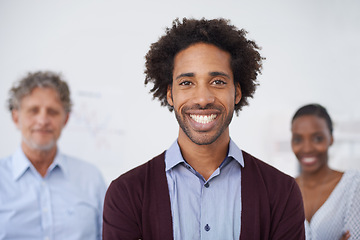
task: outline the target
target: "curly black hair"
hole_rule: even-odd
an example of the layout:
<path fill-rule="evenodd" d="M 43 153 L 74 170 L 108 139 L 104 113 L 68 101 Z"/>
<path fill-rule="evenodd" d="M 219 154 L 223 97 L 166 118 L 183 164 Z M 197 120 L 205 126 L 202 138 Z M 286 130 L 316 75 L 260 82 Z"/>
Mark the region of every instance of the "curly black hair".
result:
<path fill-rule="evenodd" d="M 174 109 L 167 102 L 167 87 L 172 84 L 172 78 L 174 59 L 177 53 L 198 42 L 212 44 L 231 54 L 231 66 L 234 77 L 234 83 L 240 83 L 242 95 L 240 102 L 234 106 L 237 114 L 243 106 L 248 105 L 248 97 L 252 98 L 257 86 L 259 85 L 256 78 L 259 73 L 261 74 L 262 64 L 263 57 L 259 53 L 260 47 L 253 41 L 246 39 L 247 32 L 243 29 L 239 30 L 234 26 L 230 24 L 230 21 L 222 18 L 209 20 L 203 18 L 199 20 L 183 18 L 182 23 L 177 17 L 173 22 L 171 28 L 166 28 L 165 33 L 157 42 L 153 43 L 145 57 L 146 61 L 145 66 L 145 85 L 151 82 L 155 85 L 150 91 L 153 95 L 153 99 L 158 98 L 162 106 L 167 106 L 171 112 Z"/>

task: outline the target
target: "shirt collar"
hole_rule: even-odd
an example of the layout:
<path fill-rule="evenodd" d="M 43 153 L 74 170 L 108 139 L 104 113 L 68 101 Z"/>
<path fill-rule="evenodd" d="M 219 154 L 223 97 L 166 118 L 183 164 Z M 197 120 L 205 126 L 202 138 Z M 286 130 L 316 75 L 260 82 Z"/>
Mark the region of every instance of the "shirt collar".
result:
<path fill-rule="evenodd" d="M 20 148 L 18 148 L 14 155 L 12 157 L 12 164 L 13 176 L 14 180 L 18 180 L 30 167 L 31 165 L 30 161 L 29 161 L 20 147 Z"/>
<path fill-rule="evenodd" d="M 24 153 L 21 147 L 19 147 L 12 157 L 12 160 L 13 178 L 15 181 L 19 179 L 23 176 L 25 172 L 29 170 L 36 171 L 36 170 Z M 60 154 L 58 150 L 54 159 L 53 163 L 49 166 L 48 170 L 48 174 L 49 174 L 54 170 L 58 168 L 61 171 L 66 175 L 67 171 L 66 163 L 66 159 L 64 155 Z"/>
<path fill-rule="evenodd" d="M 242 150 L 230 139 L 229 148 L 228 157 L 232 157 L 234 159 L 243 167 L 244 167 L 244 162 Z"/>
<path fill-rule="evenodd" d="M 185 161 L 182 156 L 177 140 L 176 140 L 165 153 L 165 171 L 167 171 L 174 167 L 180 163 L 185 163 Z M 240 148 L 230 139 L 229 146 L 228 157 L 230 157 L 234 159 L 243 167 L 244 167 L 244 161 L 242 152 Z"/>
<path fill-rule="evenodd" d="M 65 176 L 66 176 L 69 170 L 67 166 L 68 166 L 66 156 L 60 153 L 59 149 L 58 149 L 55 157 L 53 162 L 49 167 L 48 173 L 49 171 L 49 173 L 55 170 L 55 169 L 59 169 L 64 175 Z"/>
<path fill-rule="evenodd" d="M 165 153 L 165 171 L 167 171 L 180 163 L 184 163 L 185 162 L 182 156 L 179 145 L 178 146 L 177 138 L 175 141 Z"/>

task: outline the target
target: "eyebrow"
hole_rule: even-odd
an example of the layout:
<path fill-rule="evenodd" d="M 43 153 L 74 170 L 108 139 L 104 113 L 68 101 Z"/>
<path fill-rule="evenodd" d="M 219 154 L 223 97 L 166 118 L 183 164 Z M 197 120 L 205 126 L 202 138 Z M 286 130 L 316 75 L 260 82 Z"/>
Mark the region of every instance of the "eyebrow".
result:
<path fill-rule="evenodd" d="M 214 77 L 217 76 L 223 76 L 230 79 L 230 76 L 227 74 L 223 72 L 220 72 L 216 71 L 214 72 L 210 72 L 209 75 Z M 196 75 L 193 73 L 183 73 L 181 74 L 176 77 L 176 80 L 183 77 L 193 77 Z"/>
<path fill-rule="evenodd" d="M 223 76 L 229 78 L 231 77 L 227 74 L 223 72 L 210 72 L 209 75 L 212 76 Z"/>
<path fill-rule="evenodd" d="M 183 77 L 193 77 L 196 75 L 193 73 L 183 73 L 179 75 L 176 77 L 176 80 Z"/>

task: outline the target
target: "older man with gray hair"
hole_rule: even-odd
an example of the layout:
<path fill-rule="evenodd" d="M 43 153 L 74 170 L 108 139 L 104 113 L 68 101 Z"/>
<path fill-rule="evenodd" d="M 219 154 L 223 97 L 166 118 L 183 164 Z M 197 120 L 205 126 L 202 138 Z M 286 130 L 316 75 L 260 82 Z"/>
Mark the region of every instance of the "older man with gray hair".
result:
<path fill-rule="evenodd" d="M 103 200 L 106 189 L 106 185 L 100 171 L 92 165 L 88 163 L 63 154 L 59 150 L 57 143 L 62 131 L 68 120 L 72 105 L 69 88 L 66 82 L 62 80 L 61 75 L 47 71 L 30 73 L 14 85 L 10 92 L 10 97 L 8 101 L 8 107 L 12 115 L 12 119 L 22 136 L 21 144 L 18 150 L 11 156 L 0 160 L 0 240 L 11 239 L 42 239 L 60 240 L 64 239 L 91 240 L 101 239 L 102 214 Z"/>

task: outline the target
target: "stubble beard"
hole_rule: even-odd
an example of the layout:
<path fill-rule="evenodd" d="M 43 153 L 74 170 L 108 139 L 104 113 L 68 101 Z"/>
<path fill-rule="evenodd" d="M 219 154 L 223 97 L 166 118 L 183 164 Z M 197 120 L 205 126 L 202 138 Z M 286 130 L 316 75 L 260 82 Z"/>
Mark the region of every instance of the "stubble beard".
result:
<path fill-rule="evenodd" d="M 195 131 L 191 129 L 191 127 L 187 123 L 186 114 L 184 109 L 181 110 L 181 114 L 176 110 L 174 108 L 175 115 L 179 125 L 182 130 L 190 140 L 194 143 L 198 145 L 209 145 L 215 142 L 223 133 L 229 126 L 232 120 L 233 116 L 234 109 L 230 110 L 230 111 L 225 118 L 220 128 L 218 128 L 214 135 L 210 135 L 210 134 L 204 131 L 205 132 L 197 132 L 197 133 L 202 135 L 198 137 L 193 132 Z M 222 114 L 225 111 L 221 111 Z"/>

